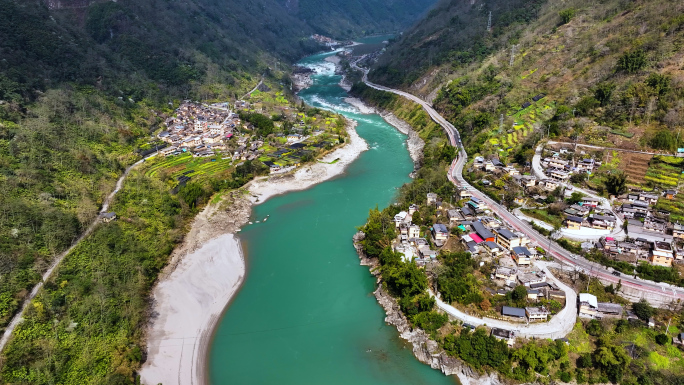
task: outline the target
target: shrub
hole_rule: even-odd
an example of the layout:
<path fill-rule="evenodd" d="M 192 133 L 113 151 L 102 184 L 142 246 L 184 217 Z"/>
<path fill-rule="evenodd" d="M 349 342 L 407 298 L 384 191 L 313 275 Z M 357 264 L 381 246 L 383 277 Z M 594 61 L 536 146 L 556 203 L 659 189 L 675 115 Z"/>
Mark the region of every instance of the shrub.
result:
<path fill-rule="evenodd" d="M 586 330 L 589 335 L 597 337 L 601 335 L 603 332 L 603 328 L 601 324 L 598 320 L 594 319 L 592 319 L 587 325 Z"/>
<path fill-rule="evenodd" d="M 566 24 L 571 21 L 571 19 L 575 16 L 576 12 L 577 11 L 573 8 L 569 8 L 563 10 L 559 12 L 559 14 L 561 21 L 561 25 Z"/>
<path fill-rule="evenodd" d="M 618 70 L 630 73 L 635 73 L 642 69 L 647 63 L 645 51 L 639 49 L 631 51 L 625 52 L 618 60 Z"/>
<path fill-rule="evenodd" d="M 655 338 L 656 343 L 657 343 L 660 345 L 664 345 L 666 344 L 670 341 L 669 337 L 665 334 L 657 334 Z"/>
<path fill-rule="evenodd" d="M 632 304 L 632 308 L 636 316 L 640 319 L 644 321 L 648 321 L 653 314 L 654 310 L 646 300 L 642 299 L 640 302 Z"/>
<path fill-rule="evenodd" d="M 560 377 L 561 381 L 565 382 L 566 383 L 570 382 L 572 380 L 572 376 L 571 373 L 567 372 L 563 371 L 565 372 L 561 372 Z"/>

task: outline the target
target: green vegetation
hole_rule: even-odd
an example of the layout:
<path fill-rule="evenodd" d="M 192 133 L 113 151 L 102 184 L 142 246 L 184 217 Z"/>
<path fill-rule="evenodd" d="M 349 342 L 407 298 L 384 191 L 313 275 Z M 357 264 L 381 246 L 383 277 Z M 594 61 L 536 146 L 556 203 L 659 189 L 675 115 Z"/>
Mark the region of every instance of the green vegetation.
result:
<path fill-rule="evenodd" d="M 547 223 L 553 226 L 562 226 L 563 222 L 563 217 L 560 215 L 554 215 L 550 213 L 544 209 L 520 209 L 524 214 L 528 216 L 539 220 Z"/>
<path fill-rule="evenodd" d="M 669 188 L 677 188 L 682 177 L 684 169 L 684 159 L 680 158 L 657 155 L 651 159 L 645 178 L 647 183 L 654 187 Z"/>
<path fill-rule="evenodd" d="M 677 194 L 674 198 L 670 200 L 665 197 L 660 197 L 655 207 L 656 209 L 663 210 L 670 212 L 670 221 L 684 221 L 684 194 Z"/>
<path fill-rule="evenodd" d="M 626 183 L 627 179 L 627 175 L 622 172 L 616 172 L 614 173 L 608 174 L 604 182 L 607 192 L 612 195 L 619 195 L 627 191 Z"/>
<path fill-rule="evenodd" d="M 100 226 L 68 255 L 25 313 L 26 320 L 17 327 L 12 340 L 3 353 L 5 362 L 0 374 L 4 383 L 50 384 L 55 383 L 133 383 L 133 374 L 139 368 L 142 357 L 142 335 L 146 321 L 147 297 L 150 288 L 174 247 L 182 238 L 182 228 L 197 210 L 171 194 L 163 181 L 136 171 L 131 174 L 129 181 L 119 193 L 112 207 L 122 219 Z M 193 203 L 207 196 L 200 186 L 200 195 L 194 195 Z M 186 186 L 185 191 L 196 187 Z"/>
<path fill-rule="evenodd" d="M 561 5 L 550 2 L 491 2 L 481 7 L 473 7 L 467 2 L 457 4 L 444 0 L 428 16 L 388 47 L 370 72 L 371 80 L 388 85 L 400 86 L 426 96 L 440 86 L 434 105 L 460 132 L 469 155 L 496 155 L 505 158 L 518 151 L 518 146 L 529 138 L 537 140 L 543 135 L 562 140 L 633 149 L 658 148 L 672 153 L 684 145 L 684 140 L 677 131 L 684 121 L 678 101 L 684 97 L 684 86 L 676 80 L 682 76 L 682 69 L 669 63 L 682 39 L 681 20 L 665 12 L 672 4 L 665 0 L 655 0 L 643 5 L 617 0 L 607 0 L 588 8 L 581 0 L 572 0 Z M 485 32 L 489 11 L 493 12 L 493 31 Z M 571 31 L 576 38 L 569 42 L 562 38 Z M 512 45 L 517 47 L 514 61 L 510 62 Z M 570 88 L 586 90 L 579 95 L 570 92 Z M 531 98 L 544 94 L 545 98 L 535 101 Z M 502 114 L 504 118 L 502 128 L 498 122 Z M 574 23 L 579 14 L 583 22 Z M 630 31 L 645 31 L 637 36 Z"/>
<path fill-rule="evenodd" d="M 489 1 L 481 7 L 472 7 L 469 2 L 440 1 L 427 15 L 423 20 L 390 45 L 386 54 L 382 55 L 370 75 L 372 81 L 391 86 L 407 85 L 412 83 L 435 66 L 446 65 L 452 68 L 463 68 L 474 62 L 478 62 L 499 49 L 508 47 L 507 43 L 512 31 L 519 31 L 528 23 L 535 19 L 544 1 L 540 0 L 530 1 L 497 1 Z M 492 34 L 486 34 L 487 18 L 492 10 Z M 460 33 L 450 33 L 456 29 Z"/>
<path fill-rule="evenodd" d="M 559 12 L 559 15 L 561 20 L 561 24 L 566 24 L 570 22 L 575 15 L 576 13 L 576 9 L 572 8 L 568 8 L 563 10 Z"/>

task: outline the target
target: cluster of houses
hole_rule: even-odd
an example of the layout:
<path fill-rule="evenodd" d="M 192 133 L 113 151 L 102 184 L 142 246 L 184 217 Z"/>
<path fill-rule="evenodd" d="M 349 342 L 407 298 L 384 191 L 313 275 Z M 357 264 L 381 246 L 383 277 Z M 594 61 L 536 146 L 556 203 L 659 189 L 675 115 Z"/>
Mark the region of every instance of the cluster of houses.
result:
<path fill-rule="evenodd" d="M 176 155 L 190 150 L 196 156 L 214 156 L 214 150 L 225 148 L 224 140 L 233 137 L 233 131 L 241 122 L 238 115 L 225 108 L 221 108 L 185 101 L 176 110 L 174 116 L 169 118 L 165 121 L 166 129 L 157 135 L 160 140 L 169 143 L 169 146 L 161 150 L 162 155 Z"/>
<path fill-rule="evenodd" d="M 505 295 L 514 287 L 518 285 L 524 285 L 527 290 L 527 300 L 533 303 L 537 303 L 542 299 L 555 300 L 564 305 L 566 295 L 555 283 L 547 281 L 546 273 L 539 271 L 520 271 L 514 268 L 502 266 L 498 266 L 493 269 L 491 279 L 504 282 L 504 288 L 499 289 L 492 295 Z M 530 306 L 522 308 L 503 306 L 501 310 L 501 315 L 508 320 L 515 321 L 525 321 L 529 322 L 546 321 L 551 313 L 545 306 Z"/>
<path fill-rule="evenodd" d="M 600 167 L 601 162 L 597 161 L 590 157 L 576 160 L 571 156 L 568 157 L 571 159 L 564 159 L 561 155 L 569 152 L 565 149 L 561 149 L 560 153 L 555 153 L 550 157 L 542 158 L 541 165 L 544 169 L 544 172 L 552 179 L 562 182 L 567 182 L 573 173 L 593 173 L 596 168 Z"/>
<path fill-rule="evenodd" d="M 403 211 L 395 215 L 394 220 L 396 228 L 399 230 L 399 238 L 393 249 L 403 254 L 406 261 L 414 260 L 420 267 L 436 259 L 438 252 L 430 248 L 430 244 L 427 239 L 421 236 L 421 227 L 412 223 L 413 214 L 419 209 L 418 205 L 412 204 L 407 211 Z M 448 240 L 449 233 L 446 227 L 442 224 L 434 224 L 432 228 L 432 233 L 435 245 L 442 246 L 445 241 Z"/>
<path fill-rule="evenodd" d="M 634 263 L 645 262 L 649 262 L 653 265 L 668 267 L 672 266 L 675 261 L 680 261 L 684 259 L 684 249 L 671 242 L 657 240 L 653 241 L 640 237 L 636 238 L 630 238 L 624 241 L 619 241 L 611 237 L 603 237 L 594 245 L 605 254 L 615 259 L 619 259 Z"/>
<path fill-rule="evenodd" d="M 581 202 L 572 205 L 563 211 L 566 216 L 565 223 L 568 230 L 579 230 L 582 228 L 586 228 L 611 231 L 616 227 L 617 219 L 611 211 L 607 210 L 603 210 L 597 207 L 599 200 L 592 197 L 584 197 Z"/>
<path fill-rule="evenodd" d="M 627 228 L 629 235 L 633 237 L 640 237 L 652 241 L 672 242 L 674 238 L 684 239 L 684 229 L 677 223 L 670 223 L 669 212 L 662 210 L 658 210 L 653 207 L 661 197 L 667 199 L 674 199 L 677 193 L 677 190 L 665 190 L 662 194 L 650 192 L 632 192 L 618 197 L 618 202 L 622 203 L 618 210 L 628 223 Z"/>

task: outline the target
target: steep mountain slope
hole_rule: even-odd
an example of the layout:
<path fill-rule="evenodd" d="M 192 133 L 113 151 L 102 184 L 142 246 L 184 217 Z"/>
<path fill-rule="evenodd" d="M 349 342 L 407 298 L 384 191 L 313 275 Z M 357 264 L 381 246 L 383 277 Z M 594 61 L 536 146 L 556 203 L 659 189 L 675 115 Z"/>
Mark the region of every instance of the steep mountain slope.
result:
<path fill-rule="evenodd" d="M 420 12 L 389 0 L 377 0 L 367 5 L 319 2 L 316 8 L 306 7 L 308 20 L 287 8 L 281 0 L 148 0 L 136 1 L 52 0 L 38 1 L 0 0 L 0 328 L 4 328 L 55 256 L 64 251 L 97 215 L 104 199 L 125 167 L 140 159 L 140 152 L 149 148 L 151 137 L 182 99 L 227 100 L 244 94 L 264 75 L 269 83 L 288 88 L 287 63 L 323 48 L 308 37 L 314 32 L 326 31 L 335 36 L 373 30 L 395 30 Z M 141 266 L 140 297 L 168 257 L 169 248 L 182 237 L 183 220 L 191 213 L 174 206 L 178 199 L 160 190 L 157 209 L 169 209 L 171 219 L 158 228 L 144 229 L 164 247 L 155 248 L 154 263 Z M 35 352 L 18 347 L 10 368 L 30 366 Z M 46 363 L 47 371 L 64 372 L 70 361 L 83 352 L 75 352 L 59 357 L 64 366 Z M 106 241 L 111 245 L 135 244 L 118 233 Z M 135 367 L 142 357 L 127 357 L 126 368 Z M 159 185 L 159 181 L 141 177 L 139 185 Z M 396 10 L 403 16 L 396 18 L 388 13 L 378 13 L 376 9 Z M 91 280 L 81 277 L 84 293 L 90 292 Z M 145 315 L 131 314 L 133 329 Z M 333 20 L 328 29 L 328 12 L 341 20 Z M 56 380 L 43 378 L 39 381 L 67 383 L 64 379 Z M 417 7 L 430 1 L 406 2 Z M 39 383 L 35 378 L 27 379 L 18 374 L 27 383 Z M 141 251 L 152 242 L 138 242 Z M 64 298 L 55 301 L 56 307 L 63 305 Z M 95 249 L 101 240 L 94 240 Z"/>
<path fill-rule="evenodd" d="M 502 12 L 493 11 L 491 32 L 486 31 L 488 11 L 483 2 L 475 1 L 442 1 L 436 8 L 448 13 L 437 16 L 431 13 L 388 50 L 375 65 L 372 76 L 375 81 L 401 85 L 421 95 L 433 97 L 435 105 L 462 131 L 472 152 L 496 153 L 520 161 L 530 157 L 530 147 L 544 126 L 544 135 L 604 145 L 673 151 L 684 143 L 676 133 L 683 121 L 684 73 L 684 55 L 679 48 L 684 41 L 684 3 L 660 0 L 648 1 L 605 0 L 599 3 L 580 0 L 510 4 L 514 9 L 507 12 L 506 22 L 497 18 Z M 450 23 L 460 24 L 468 39 L 445 37 L 457 32 Z M 537 102 L 531 99 L 541 93 L 546 96 Z M 523 11 L 530 17 L 511 17 Z M 407 58 L 417 58 L 414 65 L 403 66 L 411 61 Z M 514 44 L 515 54 L 511 64 L 511 50 Z M 434 59 L 431 64 L 425 57 Z"/>
<path fill-rule="evenodd" d="M 389 47 L 386 53 L 382 55 L 370 75 L 372 80 L 395 86 L 405 86 L 414 82 L 422 75 L 435 68 L 444 65 L 449 65 L 454 68 L 481 60 L 505 45 L 507 40 L 516 38 L 515 34 L 527 23 L 535 18 L 544 0 L 514 0 L 508 1 L 496 0 L 487 2 L 466 0 L 445 0 L 438 3 L 424 18 Z M 490 11 L 492 15 L 491 31 L 487 32 L 488 22 Z"/>
<path fill-rule="evenodd" d="M 361 35 L 401 31 L 407 28 L 429 9 L 436 0 L 286 0 L 284 5 L 292 12 L 304 20 L 319 33 L 349 38 Z"/>

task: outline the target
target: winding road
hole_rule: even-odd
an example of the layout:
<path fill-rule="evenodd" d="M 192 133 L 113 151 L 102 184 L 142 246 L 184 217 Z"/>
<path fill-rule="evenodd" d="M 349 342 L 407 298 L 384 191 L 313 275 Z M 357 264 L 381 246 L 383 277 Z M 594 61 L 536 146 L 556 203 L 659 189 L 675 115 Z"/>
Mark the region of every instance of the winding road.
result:
<path fill-rule="evenodd" d="M 574 191 L 579 192 L 585 195 L 599 200 L 600 204 L 600 208 L 611 212 L 616 219 L 616 227 L 611 231 L 604 230 L 602 231 L 596 231 L 594 234 L 588 233 L 586 228 L 579 230 L 571 230 L 564 228 L 560 230 L 562 235 L 570 239 L 581 241 L 595 241 L 604 236 L 609 236 L 622 241 L 626 236 L 623 227 L 623 220 L 612 208 L 610 201 L 588 190 L 577 187 L 567 183 L 560 183 L 564 187 L 572 187 Z M 532 161 L 532 170 L 536 177 L 540 179 L 548 179 L 543 170 L 541 164 L 541 155 L 545 144 L 539 144 L 536 149 Z M 563 143 L 550 141 L 546 144 Z M 534 221 L 539 222 L 539 220 Z"/>
<path fill-rule="evenodd" d="M 457 158 L 453 160 L 447 175 L 450 181 L 459 187 L 466 188 L 474 196 L 486 202 L 494 213 L 516 230 L 521 232 L 528 236 L 533 243 L 542 247 L 559 262 L 565 264 L 578 271 L 600 279 L 604 283 L 621 284 L 623 293 L 628 293 L 633 298 L 643 298 L 658 306 L 663 306 L 675 301 L 684 299 L 684 289 L 665 283 L 657 283 L 626 275 L 616 276 L 611 273 L 612 271 L 601 265 L 574 254 L 563 248 L 555 242 L 549 242 L 548 238 L 535 231 L 530 224 L 517 217 L 506 208 L 502 206 L 469 184 L 462 176 L 462 172 L 467 160 L 467 154 L 462 145 L 459 132 L 427 102 L 409 93 L 372 83 L 367 78 L 367 70 L 359 68 L 354 61 L 351 65 L 364 73 L 363 82 L 369 87 L 399 95 L 420 104 L 433 120 L 442 126 L 449 138 L 451 145 L 457 148 L 458 152 Z"/>
<path fill-rule="evenodd" d="M 113 191 L 105 198 L 98 216 L 94 219 L 87 228 L 69 248 L 57 256 L 49 267 L 42 276 L 41 281 L 36 284 L 31 291 L 26 299 L 24 300 L 20 309 L 12 319 L 4 331 L 0 343 L 0 352 L 4 349 L 17 325 L 23 320 L 23 314 L 30 303 L 36 296 L 43 285 L 50 277 L 61 262 L 82 240 L 92 233 L 101 220 L 101 215 L 107 212 L 113 199 L 122 187 L 125 179 L 129 174 L 131 170 L 141 164 L 147 159 L 157 155 L 157 151 L 142 159 L 127 168 L 117 182 Z"/>

